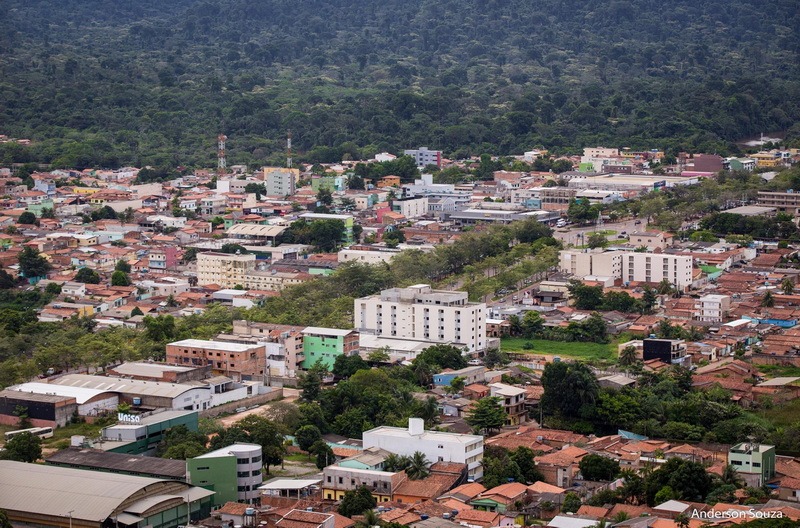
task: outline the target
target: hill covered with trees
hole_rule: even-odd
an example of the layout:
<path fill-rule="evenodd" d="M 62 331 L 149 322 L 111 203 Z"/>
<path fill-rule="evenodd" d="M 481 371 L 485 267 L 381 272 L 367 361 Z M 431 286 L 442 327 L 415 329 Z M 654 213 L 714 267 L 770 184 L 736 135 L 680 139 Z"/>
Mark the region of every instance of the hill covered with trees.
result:
<path fill-rule="evenodd" d="M 594 144 L 726 152 L 736 147 L 731 142 L 743 136 L 780 129 L 800 137 L 799 12 L 793 0 L 616 1 L 582 0 L 298 0 L 198 0 L 83 1 L 10 0 L 0 3 L 0 133 L 34 139 L 33 147 L 0 146 L 0 162 L 48 161 L 60 166 L 213 164 L 216 134 L 229 135 L 230 163 L 260 164 L 281 159 L 287 128 L 294 132 L 294 143 L 304 160 L 325 162 L 425 144 L 453 155 L 518 152 L 540 145 L 556 150 Z"/>

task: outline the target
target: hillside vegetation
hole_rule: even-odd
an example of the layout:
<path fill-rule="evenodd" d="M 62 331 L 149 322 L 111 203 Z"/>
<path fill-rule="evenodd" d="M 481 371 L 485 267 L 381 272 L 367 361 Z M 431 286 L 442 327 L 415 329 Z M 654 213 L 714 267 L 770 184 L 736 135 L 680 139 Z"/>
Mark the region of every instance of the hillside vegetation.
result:
<path fill-rule="evenodd" d="M 642 0 L 602 2 L 598 0 L 322 0 L 194 0 L 84 1 L 6 0 L 0 4 L 0 133 L 36 140 L 34 147 L 0 146 L 0 162 L 48 161 L 60 166 L 213 164 L 216 135 L 221 131 L 229 135 L 230 163 L 260 164 L 281 159 L 288 128 L 301 157 L 310 161 L 331 161 L 420 145 L 441 148 L 449 155 L 521 152 L 538 144 L 557 150 L 596 144 L 726 152 L 739 137 L 781 129 L 800 137 L 800 85 L 797 81 L 800 13 L 794 0 Z"/>

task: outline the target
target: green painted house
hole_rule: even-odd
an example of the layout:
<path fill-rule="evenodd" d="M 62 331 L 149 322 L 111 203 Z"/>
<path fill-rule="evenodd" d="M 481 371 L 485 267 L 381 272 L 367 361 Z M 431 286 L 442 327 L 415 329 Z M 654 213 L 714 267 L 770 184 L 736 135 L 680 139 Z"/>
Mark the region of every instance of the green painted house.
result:
<path fill-rule="evenodd" d="M 102 437 L 104 441 L 98 447 L 110 452 L 136 455 L 153 454 L 169 428 L 182 425 L 191 431 L 198 431 L 198 413 L 195 411 L 167 410 L 138 419 L 131 415 L 127 421 L 123 420 L 112 426 L 107 427 L 102 430 Z"/>

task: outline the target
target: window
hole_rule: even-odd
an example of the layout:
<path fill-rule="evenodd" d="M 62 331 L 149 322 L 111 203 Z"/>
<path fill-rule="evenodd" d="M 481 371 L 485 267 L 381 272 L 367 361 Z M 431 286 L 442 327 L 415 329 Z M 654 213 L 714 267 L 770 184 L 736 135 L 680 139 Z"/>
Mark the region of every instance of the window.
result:
<path fill-rule="evenodd" d="M 250 459 L 246 458 L 237 458 L 237 464 L 248 464 L 250 463 Z"/>
<path fill-rule="evenodd" d="M 761 467 L 761 463 L 755 462 L 753 462 L 752 467 L 759 467 L 759 468 Z"/>
<path fill-rule="evenodd" d="M 343 484 L 343 477 L 338 477 L 338 482 L 339 484 Z"/>
<path fill-rule="evenodd" d="M 208 468 L 210 467 L 197 467 L 196 469 L 199 471 L 206 470 L 210 469 Z"/>
<path fill-rule="evenodd" d="M 259 470 L 255 470 L 251 472 L 251 476 L 259 476 L 261 473 L 261 471 Z"/>

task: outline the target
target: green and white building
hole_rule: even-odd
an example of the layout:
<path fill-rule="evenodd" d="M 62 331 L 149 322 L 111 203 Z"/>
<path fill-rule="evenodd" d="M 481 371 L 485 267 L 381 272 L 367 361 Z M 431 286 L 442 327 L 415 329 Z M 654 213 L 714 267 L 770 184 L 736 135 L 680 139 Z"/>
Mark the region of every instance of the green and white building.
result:
<path fill-rule="evenodd" d="M 214 506 L 221 506 L 228 502 L 238 502 L 250 504 L 257 503 L 260 496 L 259 488 L 263 481 L 262 471 L 263 463 L 262 447 L 258 444 L 240 443 L 235 443 L 228 446 L 194 458 L 187 460 L 187 467 L 189 483 L 215 492 L 214 499 Z"/>
<path fill-rule="evenodd" d="M 734 446 L 729 450 L 728 457 L 728 463 L 733 466 L 740 475 L 747 481 L 748 485 L 755 487 L 759 487 L 763 485 L 775 476 L 776 455 L 774 446 L 761 444 L 753 442 L 744 442 Z"/>

